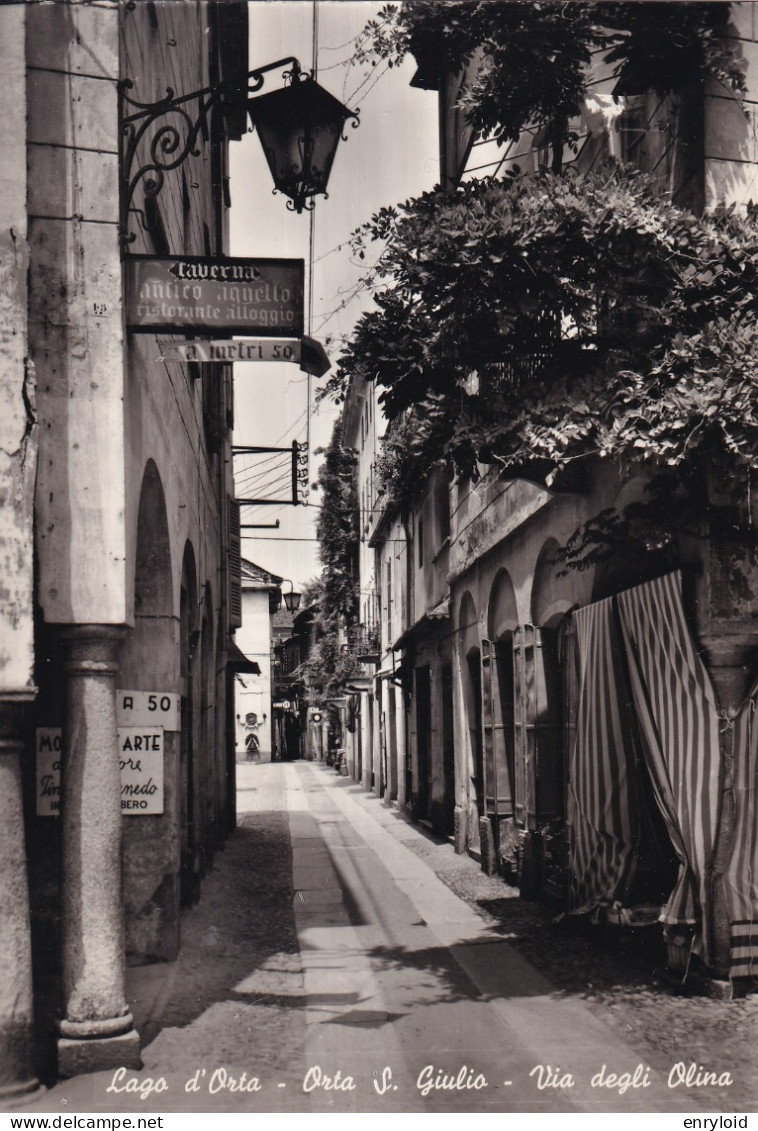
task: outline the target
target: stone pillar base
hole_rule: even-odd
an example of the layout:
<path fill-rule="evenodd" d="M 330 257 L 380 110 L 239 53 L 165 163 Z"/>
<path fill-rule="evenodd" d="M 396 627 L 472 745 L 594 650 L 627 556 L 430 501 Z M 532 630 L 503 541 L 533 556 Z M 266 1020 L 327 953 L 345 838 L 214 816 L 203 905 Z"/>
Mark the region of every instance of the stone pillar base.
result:
<path fill-rule="evenodd" d="M 489 817 L 483 815 L 479 820 L 481 860 L 481 869 L 489 876 L 495 875 L 498 869 L 497 852 L 497 847 L 493 825 Z"/>
<path fill-rule="evenodd" d="M 6 1110 L 13 1111 L 18 1107 L 35 1102 L 46 1092 L 46 1088 L 40 1084 L 36 1078 L 30 1078 L 27 1082 L 0 1086 L 0 1111 Z"/>
<path fill-rule="evenodd" d="M 527 899 L 539 899 L 542 894 L 542 874 L 543 870 L 542 857 L 542 840 L 539 833 L 532 831 L 528 831 L 523 835 L 520 871 L 520 895 Z"/>
<path fill-rule="evenodd" d="M 466 812 L 460 806 L 456 806 L 454 811 L 453 820 L 453 839 L 454 849 L 457 854 L 465 854 L 467 846 Z"/>
<path fill-rule="evenodd" d="M 0 1104 L 34 1093 L 39 1085 L 33 1074 L 33 1003 L 29 905 L 21 775 L 21 762 L 26 751 L 23 736 L 26 717 L 24 700 L 0 699 L 0 795 L 3 799 L 3 815 L 0 827 L 0 991 Z"/>
<path fill-rule="evenodd" d="M 711 978 L 708 983 L 707 988 L 709 997 L 715 1000 L 731 1002 L 735 998 L 734 987 L 733 983 L 728 980 L 716 978 Z"/>
<path fill-rule="evenodd" d="M 142 1067 L 139 1034 L 133 1029 L 128 1032 L 113 1036 L 102 1036 L 90 1038 L 78 1038 L 60 1037 L 57 1042 L 58 1076 L 65 1078 L 87 1073 L 115 1069 L 121 1067 L 137 1070 Z"/>

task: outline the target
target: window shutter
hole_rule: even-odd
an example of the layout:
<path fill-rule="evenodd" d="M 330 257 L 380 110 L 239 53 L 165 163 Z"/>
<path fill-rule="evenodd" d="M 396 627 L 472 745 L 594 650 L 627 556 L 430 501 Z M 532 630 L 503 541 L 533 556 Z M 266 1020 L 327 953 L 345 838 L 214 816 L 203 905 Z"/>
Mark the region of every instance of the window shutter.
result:
<path fill-rule="evenodd" d="M 493 659 L 493 700 L 496 716 L 493 732 L 495 761 L 497 777 L 498 815 L 512 817 L 514 811 L 513 794 L 514 695 L 513 647 L 511 638 L 495 643 Z"/>
<path fill-rule="evenodd" d="M 228 564 L 228 620 L 230 629 L 241 627 L 242 622 L 241 585 L 241 548 L 240 503 L 234 499 L 229 499 L 229 541 Z"/>
<path fill-rule="evenodd" d="M 564 778 L 560 724 L 561 712 L 562 685 L 558 659 L 558 643 L 557 634 L 554 630 L 535 628 L 535 646 L 534 657 L 535 667 L 534 694 L 535 802 L 536 816 L 540 825 L 563 813 Z"/>
<path fill-rule="evenodd" d="M 481 653 L 482 675 L 482 721 L 485 813 L 497 816 L 511 816 L 513 812 L 511 792 L 511 777 L 507 759 L 507 745 L 511 740 L 511 735 L 505 733 L 506 728 L 513 729 L 509 710 L 503 710 L 498 683 L 501 645 L 483 639 Z"/>
<path fill-rule="evenodd" d="M 518 626 L 514 633 L 513 655 L 514 667 L 514 741 L 515 783 L 514 813 L 518 827 L 532 829 L 536 828 L 535 763 L 535 631 L 532 625 Z"/>
<path fill-rule="evenodd" d="M 483 783 L 484 813 L 489 814 L 496 814 L 497 780 L 494 752 L 494 710 L 492 676 L 492 642 L 485 639 L 481 641 L 481 684 L 482 706 Z"/>
<path fill-rule="evenodd" d="M 519 627 L 514 634 L 514 710 L 516 818 L 519 826 L 533 829 L 562 812 L 564 783 L 561 753 L 561 688 L 555 634 L 528 624 Z"/>

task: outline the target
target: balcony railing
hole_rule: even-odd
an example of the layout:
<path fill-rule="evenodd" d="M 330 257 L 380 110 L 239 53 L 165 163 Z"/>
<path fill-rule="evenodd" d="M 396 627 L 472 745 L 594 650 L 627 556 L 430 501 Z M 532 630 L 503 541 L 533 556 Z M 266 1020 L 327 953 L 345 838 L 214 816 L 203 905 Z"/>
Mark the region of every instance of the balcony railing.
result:
<path fill-rule="evenodd" d="M 378 662 L 381 652 L 380 629 L 376 626 L 366 626 L 362 625 L 348 631 L 347 653 L 360 662 Z"/>

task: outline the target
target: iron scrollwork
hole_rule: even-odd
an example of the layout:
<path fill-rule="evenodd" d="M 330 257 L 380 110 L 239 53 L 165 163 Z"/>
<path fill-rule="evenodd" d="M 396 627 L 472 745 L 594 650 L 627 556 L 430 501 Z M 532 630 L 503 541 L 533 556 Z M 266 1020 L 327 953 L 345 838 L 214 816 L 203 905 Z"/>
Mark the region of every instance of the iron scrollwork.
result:
<path fill-rule="evenodd" d="M 309 494 L 309 448 L 307 443 L 298 444 L 297 465 L 297 488 L 300 502 L 307 505 Z"/>
<path fill-rule="evenodd" d="M 135 206 L 135 194 L 140 185 L 143 190 L 145 203 L 158 197 L 164 185 L 166 174 L 178 168 L 191 156 L 200 156 L 199 141 L 208 142 L 210 131 L 209 121 L 211 112 L 225 102 L 239 101 L 242 92 L 223 83 L 178 97 L 170 86 L 163 97 L 152 103 L 141 102 L 131 95 L 135 83 L 130 79 L 123 79 L 118 83 L 121 151 L 121 234 L 123 242 L 128 245 L 134 242 L 136 234 L 129 231 L 129 217 L 132 212 L 139 215 L 143 228 L 149 232 L 157 226 L 146 208 Z M 246 98 L 263 88 L 266 73 L 274 69 L 291 68 L 284 71 L 284 78 L 295 82 L 303 72 L 296 57 L 288 57 L 248 73 Z M 139 165 L 139 155 L 147 146 L 146 160 Z"/>

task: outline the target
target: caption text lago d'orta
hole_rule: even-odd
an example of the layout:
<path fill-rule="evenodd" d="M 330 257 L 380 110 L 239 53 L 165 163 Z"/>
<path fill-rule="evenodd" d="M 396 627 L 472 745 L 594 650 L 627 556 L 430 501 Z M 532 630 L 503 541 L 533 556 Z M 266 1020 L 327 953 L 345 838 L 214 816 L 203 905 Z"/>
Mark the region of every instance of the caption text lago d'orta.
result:
<path fill-rule="evenodd" d="M 632 1071 L 616 1072 L 603 1063 L 586 1081 L 568 1071 L 545 1064 L 536 1064 L 527 1074 L 528 1080 L 539 1093 L 551 1090 L 567 1092 L 581 1084 L 601 1092 L 622 1095 L 651 1087 L 653 1080 L 651 1067 L 639 1062 Z M 464 1065 L 456 1071 L 446 1071 L 433 1065 L 426 1065 L 418 1074 L 413 1084 L 416 1092 L 425 1098 L 433 1093 L 456 1092 L 481 1092 L 495 1088 L 510 1088 L 514 1080 L 492 1080 L 474 1068 Z M 353 1092 L 367 1086 L 378 1096 L 400 1088 L 392 1068 L 387 1065 L 373 1072 L 369 1081 L 363 1081 L 339 1070 L 328 1072 L 316 1064 L 307 1069 L 299 1086 L 303 1092 Z M 220 1066 L 214 1069 L 198 1068 L 179 1086 L 187 1093 L 253 1093 L 263 1091 L 268 1084 L 258 1076 Z M 689 1089 L 728 1088 L 734 1083 L 730 1071 L 713 1070 L 702 1065 L 680 1061 L 673 1065 L 664 1080 L 669 1089 Z M 172 1087 L 164 1076 L 139 1078 L 122 1067 L 115 1071 L 106 1091 L 112 1094 L 124 1093 L 145 1099 L 170 1091 Z M 283 1088 L 285 1084 L 272 1080 L 269 1086 Z M 733 1127 L 748 1125 L 734 1122 Z"/>

